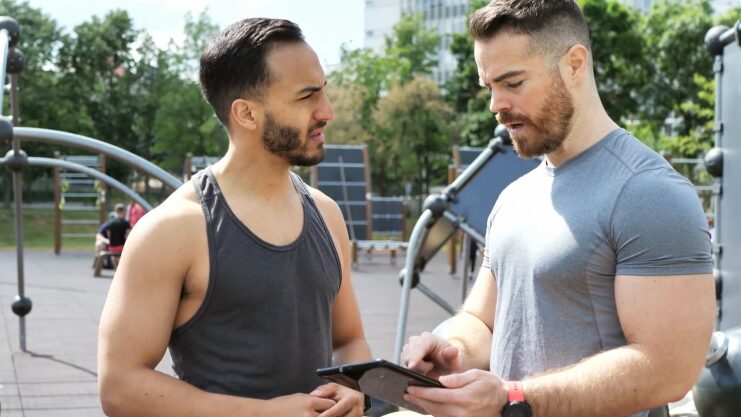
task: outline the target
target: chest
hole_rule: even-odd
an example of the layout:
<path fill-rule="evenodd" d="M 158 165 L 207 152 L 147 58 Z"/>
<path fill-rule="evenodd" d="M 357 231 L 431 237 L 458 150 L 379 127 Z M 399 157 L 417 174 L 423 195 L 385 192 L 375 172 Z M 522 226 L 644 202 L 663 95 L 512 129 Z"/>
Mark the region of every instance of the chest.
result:
<path fill-rule="evenodd" d="M 530 281 L 535 285 L 560 287 L 564 286 L 577 287 L 583 285 L 588 274 L 609 275 L 614 273 L 615 254 L 612 248 L 609 224 L 612 197 L 609 190 L 591 190 L 560 192 L 549 182 L 539 186 L 508 194 L 498 207 L 492 219 L 487 242 L 494 272 L 500 287 L 515 279 Z"/>

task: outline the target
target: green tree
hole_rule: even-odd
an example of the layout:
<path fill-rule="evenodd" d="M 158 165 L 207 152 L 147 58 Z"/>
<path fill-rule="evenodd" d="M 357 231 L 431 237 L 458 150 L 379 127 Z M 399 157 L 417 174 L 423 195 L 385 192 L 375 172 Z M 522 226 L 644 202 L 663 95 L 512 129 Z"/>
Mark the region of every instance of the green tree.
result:
<path fill-rule="evenodd" d="M 363 106 L 369 93 L 363 85 L 350 83 L 336 85 L 332 84 L 328 84 L 327 89 L 327 94 L 334 108 L 336 117 L 334 121 L 327 125 L 327 136 L 329 141 L 334 144 L 362 144 L 370 142 L 369 130 L 365 126 L 363 120 Z"/>
<path fill-rule="evenodd" d="M 440 127 L 423 119 L 417 122 L 409 118 L 408 123 L 418 123 L 414 128 L 416 142 L 408 138 L 396 143 L 392 143 L 399 138 L 398 130 L 392 122 L 388 110 L 406 94 L 410 95 L 409 104 L 418 105 L 414 100 L 418 99 L 420 92 L 414 92 L 408 84 L 425 89 L 425 94 L 435 103 L 430 103 L 431 108 L 445 103 L 438 103 L 440 92 L 436 89 L 434 94 L 428 91 L 429 87 L 415 77 L 428 75 L 436 64 L 433 56 L 440 38 L 435 31 L 425 28 L 420 16 L 404 16 L 387 39 L 385 54 L 380 56 L 368 48 L 352 50 L 342 46 L 340 66 L 329 75 L 330 85 L 328 93 L 336 109 L 338 119 L 329 126 L 328 137 L 332 143 L 369 143 L 374 190 L 384 195 L 403 192 L 403 184 L 398 181 L 400 175 L 395 172 L 396 167 L 387 161 L 407 161 L 409 155 L 421 150 L 424 154 L 422 158 L 415 156 L 420 162 L 406 163 L 405 172 L 416 170 L 414 175 L 419 176 L 423 169 L 427 174 L 423 183 L 428 184 L 437 163 L 432 151 L 440 140 Z M 420 129 L 428 129 L 428 135 L 416 134 Z M 417 141 L 430 141 L 426 148 Z M 445 118 L 449 127 L 454 118 Z M 411 174 L 405 173 L 404 178 L 412 178 Z"/>
<path fill-rule="evenodd" d="M 473 42 L 469 34 L 465 32 L 453 35 L 450 47 L 451 52 L 456 59 L 456 70 L 445 86 L 446 94 L 446 100 L 459 115 L 460 121 L 460 134 L 462 143 L 471 146 L 485 146 L 493 135 L 497 123 L 489 109 L 489 97 L 479 84 L 478 70 L 474 59 Z M 486 5 L 489 1 L 483 0 L 474 0 L 470 3 L 469 16 L 476 10 Z"/>
<path fill-rule="evenodd" d="M 218 32 L 219 28 L 204 11 L 194 20 L 190 14 L 186 15 L 184 28 L 185 42 L 180 46 L 171 41 L 168 53 L 161 53 L 158 59 L 159 65 L 168 67 L 173 72 L 163 75 L 161 93 L 156 96 L 156 110 L 152 127 L 153 131 L 153 139 L 150 150 L 161 162 L 165 168 L 177 172 L 181 171 L 186 152 L 196 155 L 219 155 L 225 153 L 228 143 L 226 133 L 206 101 L 202 97 L 196 80 L 197 76 L 198 60 L 208 41 Z"/>
<path fill-rule="evenodd" d="M 417 76 L 430 74 L 432 70 L 437 64 L 434 53 L 441 37 L 436 30 L 426 28 L 420 14 L 409 14 L 403 16 L 399 23 L 394 26 L 392 35 L 385 38 L 385 56 L 391 61 L 393 81 L 403 84 L 407 83 Z"/>
<path fill-rule="evenodd" d="M 644 64 L 650 59 L 650 54 L 646 54 L 645 42 L 641 30 L 641 15 L 633 8 L 625 6 L 619 0 L 579 0 L 590 31 L 594 71 L 598 90 L 606 110 L 611 117 L 619 123 L 624 123 L 639 112 L 639 98 L 636 93 L 645 86 L 648 80 L 648 66 Z"/>
<path fill-rule="evenodd" d="M 378 133 L 371 143 L 374 185 L 382 195 L 402 194 L 404 183 L 411 183 L 415 185 L 415 191 L 428 194 L 431 183 L 445 183 L 450 156 L 450 146 L 455 142 L 454 137 L 456 131 L 455 114 L 453 110 L 444 100 L 436 83 L 426 78 L 418 77 L 407 83 L 393 86 L 390 92 L 379 101 L 378 107 L 374 114 L 374 119 L 378 127 Z"/>
<path fill-rule="evenodd" d="M 102 19 L 96 16 L 74 28 L 74 36 L 63 35 L 63 47 L 59 51 L 58 69 L 61 76 L 58 87 L 70 103 L 74 113 L 65 118 L 62 130 L 78 133 L 100 139 L 128 150 L 134 150 L 137 141 L 131 129 L 134 116 L 137 112 L 136 98 L 130 92 L 131 85 L 135 80 L 135 75 L 131 72 L 134 62 L 131 53 L 131 46 L 138 36 L 138 32 L 133 27 L 133 22 L 126 11 L 117 10 L 109 13 Z"/>
<path fill-rule="evenodd" d="M 0 15 L 11 17 L 19 23 L 21 30 L 19 41 L 16 47 L 24 54 L 26 63 L 24 70 L 18 74 L 20 119 L 15 121 L 16 125 L 31 127 L 58 128 L 67 109 L 63 97 L 55 88 L 57 80 L 53 67 L 56 60 L 56 52 L 60 45 L 61 30 L 56 21 L 38 9 L 30 6 L 27 2 L 17 2 L 13 0 L 0 0 Z M 20 147 L 31 156 L 51 156 L 54 148 L 48 145 L 25 141 Z M 0 189 L 3 195 L 3 203 L 6 207 L 10 206 L 12 187 L 10 172 L 3 168 L 0 177 Z M 23 183 L 27 190 L 35 178 L 51 176 L 51 170 L 44 168 L 28 168 L 23 171 Z M 8 94 L 3 101 L 2 115 L 10 115 L 10 98 Z M 0 143 L 0 155 L 4 156 L 10 147 L 9 143 Z"/>
<path fill-rule="evenodd" d="M 641 119 L 656 131 L 662 126 L 666 117 L 672 113 L 684 119 L 679 131 L 679 135 L 685 135 L 696 126 L 702 124 L 702 120 L 698 120 L 695 115 L 682 108 L 682 103 L 695 99 L 701 87 L 694 81 L 696 73 L 708 79 L 712 76 L 712 59 L 704 48 L 702 41 L 707 31 L 712 25 L 712 10 L 709 0 L 689 0 L 685 2 L 674 2 L 663 0 L 653 4 L 645 20 L 642 28 L 646 41 L 646 57 L 642 64 L 648 68 L 651 77 L 640 95 L 642 102 Z"/>
<path fill-rule="evenodd" d="M 344 44 L 341 49 L 341 62 L 340 67 L 332 72 L 328 77 L 331 85 L 333 85 L 338 89 L 342 89 L 359 92 L 361 95 L 357 98 L 360 104 L 359 109 L 359 119 L 361 126 L 366 132 L 365 136 L 370 135 L 373 129 L 373 122 L 372 115 L 382 91 L 387 90 L 390 86 L 390 80 L 389 73 L 391 69 L 390 60 L 375 53 L 368 48 L 349 50 Z"/>
<path fill-rule="evenodd" d="M 696 73 L 693 78 L 693 83 L 697 89 L 697 95 L 682 102 L 680 108 L 683 114 L 689 115 L 694 124 L 686 133 L 674 138 L 663 136 L 660 143 L 660 147 L 674 155 L 695 157 L 705 152 L 712 147 L 714 142 L 715 96 L 715 78 Z M 737 21 L 741 20 L 741 7 L 736 7 L 728 10 L 716 17 L 714 24 L 732 27 Z"/>

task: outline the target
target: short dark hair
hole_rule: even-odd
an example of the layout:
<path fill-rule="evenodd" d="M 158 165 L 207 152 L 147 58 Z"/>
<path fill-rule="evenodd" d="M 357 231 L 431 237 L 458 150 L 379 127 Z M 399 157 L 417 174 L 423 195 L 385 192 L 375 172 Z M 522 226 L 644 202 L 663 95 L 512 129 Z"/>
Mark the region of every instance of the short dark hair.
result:
<path fill-rule="evenodd" d="M 471 18 L 468 31 L 474 40 L 488 40 L 503 32 L 510 31 L 514 33 L 529 36 L 531 52 L 542 54 L 556 61 L 573 45 L 580 44 L 584 46 L 591 52 L 591 45 L 587 23 L 579 6 L 575 0 L 493 0 L 486 6 L 475 11 Z"/>
<path fill-rule="evenodd" d="M 203 51 L 200 60 L 200 89 L 205 99 L 211 106 L 223 126 L 228 127 L 231 104 L 236 99 L 241 98 L 262 99 L 265 90 L 274 80 L 267 63 L 267 57 L 274 47 L 280 44 L 304 42 L 304 37 L 298 25 L 287 20 L 262 18 L 250 18 L 234 23 L 226 28 L 212 39 Z"/>

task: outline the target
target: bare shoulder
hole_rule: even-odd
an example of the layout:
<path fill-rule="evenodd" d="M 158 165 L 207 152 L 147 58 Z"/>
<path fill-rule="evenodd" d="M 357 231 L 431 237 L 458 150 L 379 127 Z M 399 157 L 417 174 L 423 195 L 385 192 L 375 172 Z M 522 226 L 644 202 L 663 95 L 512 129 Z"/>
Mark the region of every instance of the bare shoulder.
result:
<path fill-rule="evenodd" d="M 189 259 L 189 255 L 198 245 L 199 241 L 206 239 L 205 228 L 205 221 L 201 207 L 192 184 L 188 182 L 173 192 L 164 202 L 142 217 L 127 239 L 124 257 L 129 253 L 140 261 L 144 259 L 153 259 L 160 263 L 166 263 L 170 260 L 180 262 L 184 259 Z"/>
<path fill-rule="evenodd" d="M 326 222 L 330 223 L 344 225 L 343 215 L 337 203 L 320 190 L 306 185 L 310 192 L 310 193 Z"/>

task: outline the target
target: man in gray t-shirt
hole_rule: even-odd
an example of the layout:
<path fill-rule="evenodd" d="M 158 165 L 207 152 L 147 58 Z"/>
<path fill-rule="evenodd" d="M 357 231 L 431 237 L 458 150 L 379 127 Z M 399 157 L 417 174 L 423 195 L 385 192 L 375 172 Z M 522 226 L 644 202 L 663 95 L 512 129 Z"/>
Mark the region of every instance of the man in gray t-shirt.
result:
<path fill-rule="evenodd" d="M 598 94 L 593 73 L 589 32 L 581 10 L 575 0 L 496 0 L 476 11 L 469 22 L 480 83 L 491 92 L 490 109 L 508 129 L 518 155 L 528 158 L 546 155 L 541 165 L 512 184 L 501 194 L 489 218 L 484 262 L 475 284 L 460 313 L 440 325 L 434 332 L 412 337 L 402 351 L 402 364 L 435 377 L 448 389 L 409 387 L 406 399 L 436 416 L 466 415 L 475 417 L 646 416 L 647 410 L 682 398 L 695 382 L 708 349 L 716 310 L 709 233 L 695 189 L 660 157 L 609 119 Z"/>

